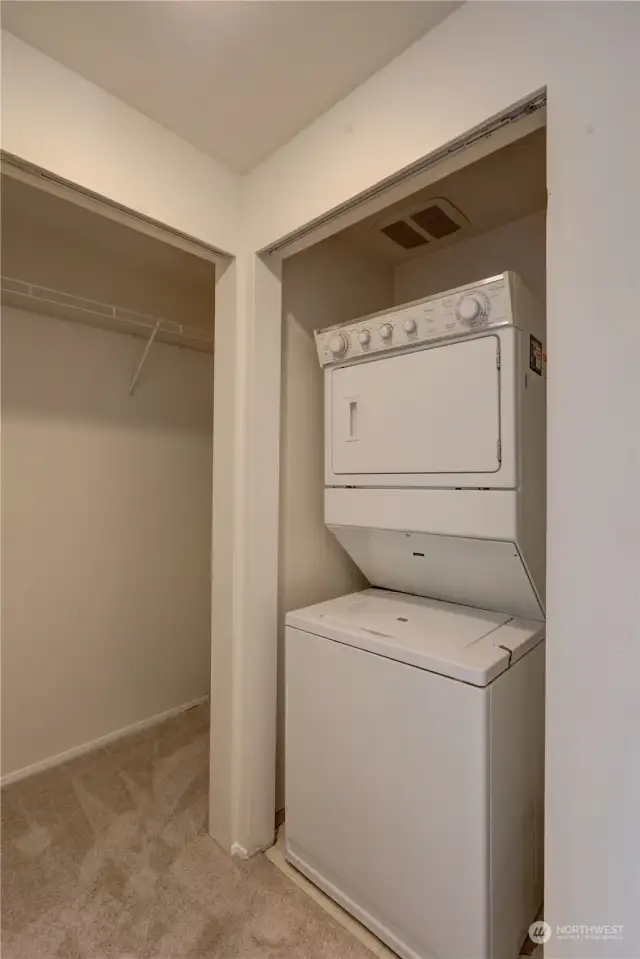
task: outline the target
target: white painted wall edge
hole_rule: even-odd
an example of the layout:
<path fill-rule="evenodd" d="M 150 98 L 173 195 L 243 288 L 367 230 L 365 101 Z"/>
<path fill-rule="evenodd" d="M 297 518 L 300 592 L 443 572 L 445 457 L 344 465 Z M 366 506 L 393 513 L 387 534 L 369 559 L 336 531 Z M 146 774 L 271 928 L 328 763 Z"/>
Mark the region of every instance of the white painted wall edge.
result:
<path fill-rule="evenodd" d="M 9 33 L 2 30 L 2 108 L 1 141 L 4 150 L 47 171 L 231 254 L 238 247 L 241 177 L 168 130 Z"/>
<path fill-rule="evenodd" d="M 246 253 L 230 263 L 217 279 L 215 338 L 212 575 L 211 719 L 209 832 L 223 848 L 238 855 L 254 853 L 272 844 L 275 830 L 275 778 L 278 614 L 279 468 L 281 329 L 282 306 L 280 265 Z"/>
<path fill-rule="evenodd" d="M 148 718 L 129 725 L 40 761 L 7 774 L 0 778 L 0 787 L 4 787 L 45 770 L 59 765 L 116 741 L 125 737 L 152 727 L 161 723 L 207 701 L 210 697 L 207 695 L 177 706 Z"/>

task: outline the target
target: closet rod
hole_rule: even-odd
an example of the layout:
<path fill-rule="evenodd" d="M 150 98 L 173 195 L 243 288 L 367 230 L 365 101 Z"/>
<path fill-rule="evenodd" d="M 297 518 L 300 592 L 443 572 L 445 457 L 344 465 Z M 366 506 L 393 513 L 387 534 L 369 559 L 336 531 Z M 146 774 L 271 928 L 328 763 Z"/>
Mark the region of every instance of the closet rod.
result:
<path fill-rule="evenodd" d="M 184 340 L 184 347 L 193 344 L 193 348 L 211 351 L 213 347 L 213 338 L 199 328 L 177 323 L 173 321 L 141 313 L 111 304 L 101 302 L 3 275 L 1 279 L 1 289 L 4 301 L 10 304 L 27 309 L 31 306 L 43 313 L 43 308 L 55 308 L 57 317 L 78 321 L 79 316 L 95 318 L 96 325 L 100 325 L 97 321 L 102 319 L 104 328 L 113 329 L 113 324 L 137 327 L 153 335 L 154 340 L 158 334 L 164 334 L 171 337 L 172 341 Z"/>

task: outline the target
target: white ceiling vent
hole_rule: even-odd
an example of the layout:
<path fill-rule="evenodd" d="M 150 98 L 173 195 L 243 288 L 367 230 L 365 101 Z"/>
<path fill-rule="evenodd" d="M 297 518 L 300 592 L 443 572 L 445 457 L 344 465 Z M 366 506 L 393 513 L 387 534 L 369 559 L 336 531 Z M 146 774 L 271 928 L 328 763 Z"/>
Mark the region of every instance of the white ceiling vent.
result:
<path fill-rule="evenodd" d="M 409 208 L 400 219 L 396 215 L 392 221 L 383 222 L 379 227 L 380 231 L 389 241 L 407 250 L 434 244 L 460 231 L 469 224 L 468 219 L 446 199 L 438 197 L 426 202 L 422 201 L 417 207 Z"/>

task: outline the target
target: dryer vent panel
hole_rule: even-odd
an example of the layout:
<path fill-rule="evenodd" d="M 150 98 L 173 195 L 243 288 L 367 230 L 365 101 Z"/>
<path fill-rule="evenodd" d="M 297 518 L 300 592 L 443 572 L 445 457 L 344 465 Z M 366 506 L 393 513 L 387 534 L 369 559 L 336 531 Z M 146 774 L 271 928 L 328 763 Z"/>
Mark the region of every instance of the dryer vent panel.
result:
<path fill-rule="evenodd" d="M 411 218 L 415 223 L 434 238 L 439 239 L 456 232 L 461 229 L 461 224 L 452 219 L 445 211 L 444 209 L 436 204 L 433 204 L 423 210 L 413 214 Z"/>
<path fill-rule="evenodd" d="M 421 233 L 404 220 L 400 220 L 387 225 L 380 231 L 392 241 L 400 246 L 404 249 L 413 249 L 428 244 L 429 240 Z"/>
<path fill-rule="evenodd" d="M 405 216 L 380 226 L 380 231 L 392 242 L 406 250 L 436 243 L 464 229 L 470 222 L 460 211 L 444 198 L 431 199 L 425 207 L 423 200 L 419 208 L 414 207 L 408 210 Z"/>

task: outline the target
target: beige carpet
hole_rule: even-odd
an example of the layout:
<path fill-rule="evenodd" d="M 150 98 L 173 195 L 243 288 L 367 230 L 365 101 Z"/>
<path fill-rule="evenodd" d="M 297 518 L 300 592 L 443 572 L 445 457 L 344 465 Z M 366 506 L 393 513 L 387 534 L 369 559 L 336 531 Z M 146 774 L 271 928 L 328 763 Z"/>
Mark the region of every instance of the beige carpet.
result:
<path fill-rule="evenodd" d="M 244 864 L 225 855 L 206 834 L 208 778 L 208 713 L 201 706 L 159 726 L 2 790 L 2 959 L 228 959 L 371 959 L 371 953 L 261 855 Z"/>

